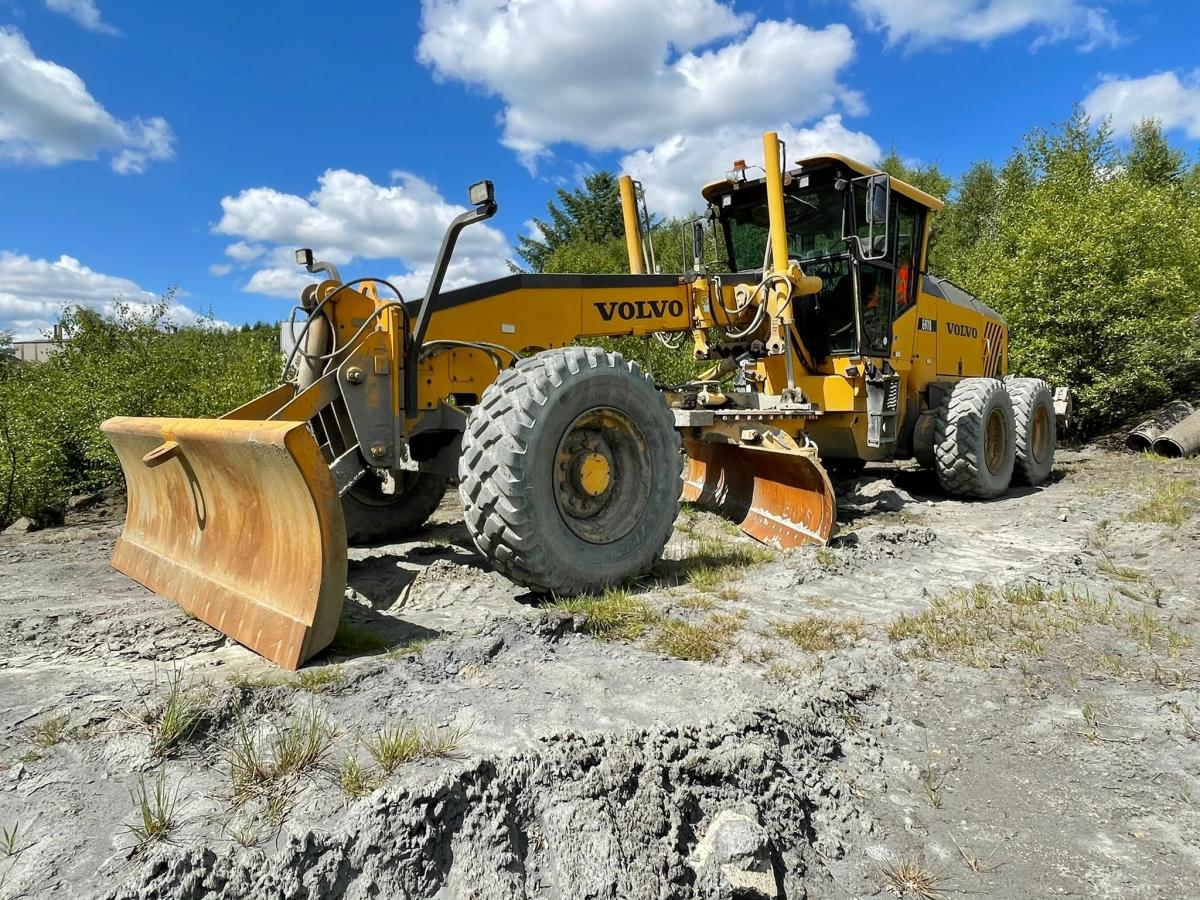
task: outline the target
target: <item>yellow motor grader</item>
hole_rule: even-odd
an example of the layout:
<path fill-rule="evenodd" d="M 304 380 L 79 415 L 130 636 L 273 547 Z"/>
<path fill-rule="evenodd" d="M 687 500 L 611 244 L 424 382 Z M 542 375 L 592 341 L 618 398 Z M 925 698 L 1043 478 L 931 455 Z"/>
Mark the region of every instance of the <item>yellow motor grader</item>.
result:
<path fill-rule="evenodd" d="M 935 469 L 945 490 L 960 497 L 995 498 L 1015 479 L 1035 485 L 1048 479 L 1055 447 L 1056 403 L 1044 381 L 1007 377 L 1007 329 L 1002 319 L 969 293 L 925 271 L 929 221 L 941 201 L 884 173 L 835 154 L 808 158 L 789 169 L 777 134 L 767 133 L 761 177 L 743 164 L 702 191 L 708 212 L 686 228 L 695 261 L 691 272 L 658 274 L 640 186 L 621 178 L 629 275 L 521 274 L 450 291 L 440 290 L 459 233 L 497 211 L 491 182 L 471 186 L 470 208 L 449 225 L 425 297 L 407 301 L 382 278 L 342 281 L 335 267 L 298 250 L 297 262 L 327 278 L 303 290 L 304 325 L 288 368 L 294 378 L 217 420 L 117 417 L 101 426 L 121 459 L 128 488 L 127 520 L 112 565 L 245 645 L 293 669 L 333 640 L 343 601 L 348 542 L 379 542 L 421 527 L 456 478 L 468 530 L 480 553 L 505 576 L 534 590 L 564 594 L 591 591 L 646 571 L 666 544 L 682 498 L 717 508 L 757 539 L 779 547 L 826 542 L 835 524 L 835 500 L 827 470 L 853 469 L 871 461 L 914 457 Z M 700 374 L 683 384 L 658 384 L 635 363 L 587 341 L 629 335 L 689 346 Z"/>

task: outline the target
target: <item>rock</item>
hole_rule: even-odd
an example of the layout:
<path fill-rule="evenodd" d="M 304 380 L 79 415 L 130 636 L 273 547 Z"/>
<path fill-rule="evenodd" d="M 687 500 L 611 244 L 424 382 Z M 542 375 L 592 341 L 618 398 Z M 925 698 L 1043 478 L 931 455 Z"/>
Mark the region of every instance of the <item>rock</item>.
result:
<path fill-rule="evenodd" d="M 1066 522 L 1068 517 L 1066 512 L 1059 513 L 1058 520 L 1061 522 Z"/>
<path fill-rule="evenodd" d="M 41 526 L 39 523 L 28 517 L 21 517 L 6 528 L 3 533 L 6 534 L 24 534 L 40 530 Z"/>
<path fill-rule="evenodd" d="M 80 494 L 71 496 L 66 503 L 66 510 L 71 511 L 88 507 L 93 505 L 102 498 L 102 494 L 98 492 L 92 492 L 90 493 Z"/>
<path fill-rule="evenodd" d="M 717 890 L 719 896 L 745 898 L 777 898 L 778 892 L 771 856 L 771 842 L 752 807 L 742 806 L 722 810 L 714 816 L 692 854 L 690 862 L 702 880 Z"/>

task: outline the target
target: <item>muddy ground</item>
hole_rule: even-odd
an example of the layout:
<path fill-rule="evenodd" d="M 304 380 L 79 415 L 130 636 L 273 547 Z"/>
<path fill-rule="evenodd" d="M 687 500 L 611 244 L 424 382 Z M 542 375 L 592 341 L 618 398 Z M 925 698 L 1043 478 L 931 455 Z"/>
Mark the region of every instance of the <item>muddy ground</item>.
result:
<path fill-rule="evenodd" d="M 1060 454 L 1053 484 L 986 504 L 945 500 L 928 474 L 883 466 L 841 485 L 840 532 L 829 548 L 765 555 L 711 515 L 685 509 L 663 563 L 647 581 L 595 604 L 548 605 L 484 568 L 448 500 L 415 541 L 354 551 L 340 641 L 297 676 L 281 672 L 106 566 L 121 514 L 113 502 L 73 511 L 66 526 L 0 540 L 0 897 L 326 897 L 581 898 L 954 896 L 1179 897 L 1200 895 L 1200 541 L 1200 462 L 1170 463 L 1098 450 Z"/>

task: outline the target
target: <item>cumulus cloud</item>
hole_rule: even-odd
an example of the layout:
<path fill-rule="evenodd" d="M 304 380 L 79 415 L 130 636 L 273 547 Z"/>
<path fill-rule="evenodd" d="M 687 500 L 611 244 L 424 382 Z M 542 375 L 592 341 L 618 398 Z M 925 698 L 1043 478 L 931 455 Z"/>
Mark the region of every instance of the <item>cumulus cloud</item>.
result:
<path fill-rule="evenodd" d="M 389 260 L 400 268 L 358 272 L 354 276 L 374 274 L 391 279 L 409 298 L 423 295 L 442 235 L 450 221 L 466 208 L 446 201 L 432 184 L 409 172 L 393 172 L 391 184 L 379 185 L 364 175 L 333 168 L 320 176 L 316 189 L 306 197 L 259 186 L 221 200 L 223 214 L 214 231 L 239 239 L 225 248 L 226 257 L 253 270 L 243 287 L 245 291 L 294 299 L 311 277 L 294 264 L 293 249 L 311 247 L 318 258 L 343 266 L 359 260 Z M 501 231 L 482 223 L 463 231 L 444 285 L 454 287 L 508 274 L 505 261 L 513 252 Z"/>
<path fill-rule="evenodd" d="M 0 331 L 11 331 L 17 339 L 37 339 L 50 330 L 64 307 L 73 304 L 89 306 L 102 311 L 111 311 L 116 300 L 142 310 L 156 300 L 156 296 L 129 279 L 94 271 L 74 257 L 63 255 L 56 260 L 37 259 L 7 251 L 0 251 Z M 195 324 L 201 317 L 193 310 L 180 302 L 173 302 L 168 310 L 169 318 L 177 325 Z"/>
<path fill-rule="evenodd" d="M 718 0 L 667 0 L 649 5 L 640 0 L 524 0 L 424 0 L 418 57 L 440 78 L 464 82 L 502 98 L 503 141 L 530 167 L 556 143 L 569 142 L 593 151 L 638 149 L 656 145 L 674 135 L 698 135 L 733 124 L 749 128 L 777 127 L 786 122 L 796 123 L 843 108 L 852 113 L 863 110 L 862 98 L 839 82 L 839 74 L 854 55 L 854 40 L 848 28 L 838 23 L 817 30 L 791 21 L 759 20 Z"/>
<path fill-rule="evenodd" d="M 703 207 L 700 189 L 704 183 L 717 180 L 727 173 L 736 159 L 744 159 L 753 164 L 762 158 L 761 133 L 753 129 L 728 127 L 700 135 L 677 134 L 646 150 L 639 150 L 625 156 L 620 163 L 621 170 L 642 181 L 646 189 L 647 205 L 657 214 L 671 216 L 685 214 Z M 875 161 L 881 154 L 878 144 L 867 134 L 845 128 L 840 115 L 830 114 L 806 128 L 786 127 L 780 131 L 780 138 L 786 142 L 789 166 L 801 157 L 829 152 L 839 153 L 867 162 Z"/>
<path fill-rule="evenodd" d="M 853 0 L 854 9 L 866 19 L 870 27 L 885 31 L 891 44 L 907 43 L 913 46 L 925 46 L 947 41 L 986 42 L 1014 33 L 1029 31 L 1035 35 L 1034 45 L 1073 39 L 1084 49 L 1117 44 L 1119 37 L 1114 20 L 1101 5 L 1077 0 Z"/>
<path fill-rule="evenodd" d="M 1084 109 L 1094 119 L 1110 117 L 1115 131 L 1119 134 L 1126 134 L 1143 119 L 1155 117 L 1166 130 L 1180 129 L 1191 139 L 1200 139 L 1200 69 L 1181 77 L 1171 70 L 1141 78 L 1123 79 L 1109 76 L 1084 99 Z"/>
<path fill-rule="evenodd" d="M 46 8 L 52 11 L 69 17 L 82 27 L 93 32 L 108 34 L 117 34 L 118 30 L 102 20 L 100 11 L 93 0 L 44 0 Z"/>
<path fill-rule="evenodd" d="M 71 161 L 96 159 L 101 153 L 110 154 L 113 169 L 122 174 L 142 173 L 149 163 L 172 158 L 174 137 L 167 122 L 161 118 L 118 120 L 89 93 L 82 79 L 72 70 L 38 57 L 22 33 L 11 27 L 0 27 L 0 162 L 52 166 Z"/>

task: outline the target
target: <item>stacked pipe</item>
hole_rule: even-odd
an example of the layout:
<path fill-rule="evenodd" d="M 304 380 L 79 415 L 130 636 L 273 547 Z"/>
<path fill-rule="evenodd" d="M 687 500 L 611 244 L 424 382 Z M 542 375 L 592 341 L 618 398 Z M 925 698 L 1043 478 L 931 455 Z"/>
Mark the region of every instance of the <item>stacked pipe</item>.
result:
<path fill-rule="evenodd" d="M 1193 405 L 1183 400 L 1176 400 L 1159 410 L 1132 430 L 1125 441 L 1128 449 L 1137 452 L 1150 452 L 1169 458 L 1182 458 L 1200 452 L 1200 411 L 1194 409 Z"/>

